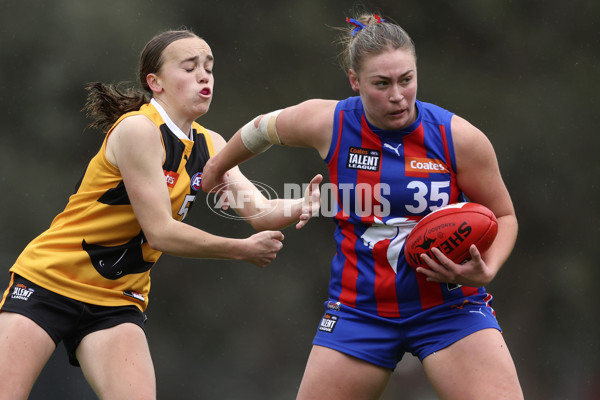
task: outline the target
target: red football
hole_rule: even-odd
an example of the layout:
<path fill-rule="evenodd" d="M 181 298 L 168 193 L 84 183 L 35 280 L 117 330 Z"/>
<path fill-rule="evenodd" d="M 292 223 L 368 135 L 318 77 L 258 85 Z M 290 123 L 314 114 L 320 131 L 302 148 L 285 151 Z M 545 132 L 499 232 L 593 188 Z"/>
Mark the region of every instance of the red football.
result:
<path fill-rule="evenodd" d="M 415 226 L 408 236 L 405 243 L 405 256 L 408 264 L 414 268 L 420 266 L 427 267 L 420 257 L 420 253 L 427 253 L 431 258 L 435 259 L 430 249 L 435 247 L 456 263 L 461 263 L 470 258 L 469 247 L 474 243 L 480 252 L 487 250 L 493 242 L 497 234 L 498 226 L 496 218 L 492 211 L 477 203 L 466 202 L 451 204 L 436 210 L 422 218 Z"/>

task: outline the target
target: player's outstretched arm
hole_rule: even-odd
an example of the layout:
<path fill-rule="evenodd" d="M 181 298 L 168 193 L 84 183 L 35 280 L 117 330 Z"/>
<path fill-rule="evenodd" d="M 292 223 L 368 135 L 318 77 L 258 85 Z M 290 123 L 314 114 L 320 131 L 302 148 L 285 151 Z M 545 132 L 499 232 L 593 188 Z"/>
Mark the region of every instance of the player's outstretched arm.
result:
<path fill-rule="evenodd" d="M 267 149 L 272 144 L 287 146 L 312 148 L 316 149 L 321 157 L 325 158 L 329 149 L 332 136 L 334 111 L 337 101 L 329 100 L 313 99 L 285 109 L 259 116 L 239 130 L 235 134 L 221 150 L 207 162 L 203 172 L 203 191 L 208 192 L 214 191 L 216 187 L 225 183 L 227 171 Z"/>
<path fill-rule="evenodd" d="M 221 198 L 220 203 L 226 208 L 231 207 L 258 231 L 281 229 L 295 223 L 297 229 L 301 229 L 313 216 L 317 215 L 320 208 L 320 184 L 324 178 L 319 174 L 312 178 L 306 189 L 302 198 L 266 199 L 262 192 L 235 166 L 225 174 L 223 183 L 219 186 L 217 194 Z M 218 154 L 225 146 L 225 141 L 218 133 L 210 131 Z M 203 175 L 203 185 L 205 185 L 204 174 Z"/>
<path fill-rule="evenodd" d="M 164 153 L 159 131 L 151 121 L 143 116 L 134 116 L 125 119 L 115 128 L 108 139 L 106 155 L 109 161 L 117 167 L 121 173 L 131 204 L 149 245 L 155 249 L 172 255 L 195 258 L 231 259 L 247 261 L 261 268 L 274 259 L 277 253 L 282 247 L 283 233 L 276 231 L 265 231 L 244 239 L 229 238 L 213 235 L 173 218 L 168 189 L 164 182 L 164 174 L 162 168 Z"/>

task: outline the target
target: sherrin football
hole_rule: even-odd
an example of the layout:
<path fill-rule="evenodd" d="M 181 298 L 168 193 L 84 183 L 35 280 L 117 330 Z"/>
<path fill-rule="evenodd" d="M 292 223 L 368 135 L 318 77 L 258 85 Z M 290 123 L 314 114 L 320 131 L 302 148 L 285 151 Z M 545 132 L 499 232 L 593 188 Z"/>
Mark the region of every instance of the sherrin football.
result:
<path fill-rule="evenodd" d="M 492 211 L 480 204 L 469 202 L 462 202 L 448 205 L 436 210 L 422 218 L 415 226 L 408 236 L 405 243 L 405 256 L 409 265 L 414 268 L 419 266 L 428 267 L 420 258 L 420 253 L 426 253 L 435 260 L 430 250 L 435 247 L 456 263 L 462 263 L 470 258 L 469 248 L 474 243 L 480 252 L 487 250 L 493 242 L 497 234 L 498 226 L 496 218 Z"/>

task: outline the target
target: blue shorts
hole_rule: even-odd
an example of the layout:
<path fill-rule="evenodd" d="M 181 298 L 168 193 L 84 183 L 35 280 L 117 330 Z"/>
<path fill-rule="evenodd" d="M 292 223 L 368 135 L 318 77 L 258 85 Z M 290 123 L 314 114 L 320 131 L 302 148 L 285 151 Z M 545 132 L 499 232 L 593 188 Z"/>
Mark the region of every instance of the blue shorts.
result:
<path fill-rule="evenodd" d="M 66 348 L 70 363 L 75 366 L 79 366 L 75 352 L 82 339 L 87 335 L 93 332 L 113 327 L 125 323 L 133 323 L 141 327 L 145 332 L 146 315 L 135 306 L 102 306 L 85 303 L 66 297 L 48 290 L 14 273 L 14 278 L 11 285 L 0 300 L 0 311 L 12 312 L 26 316 L 44 329 L 56 344 L 63 340 Z"/>
<path fill-rule="evenodd" d="M 461 303 L 453 305 L 445 304 L 429 309 L 407 318 L 384 318 L 332 301 L 325 302 L 326 311 L 320 322 L 313 344 L 330 348 L 385 368 L 394 369 L 407 351 L 422 360 L 429 355 L 444 348 L 477 331 L 489 328 L 501 330 L 491 306 L 491 295 L 482 294 L 464 298 Z"/>

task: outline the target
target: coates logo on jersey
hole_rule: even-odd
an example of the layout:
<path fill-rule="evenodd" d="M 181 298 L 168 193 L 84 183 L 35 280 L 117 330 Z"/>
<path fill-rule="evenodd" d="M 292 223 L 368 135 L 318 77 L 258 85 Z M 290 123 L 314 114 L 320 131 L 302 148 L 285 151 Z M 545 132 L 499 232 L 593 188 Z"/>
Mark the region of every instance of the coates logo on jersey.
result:
<path fill-rule="evenodd" d="M 199 191 L 201 187 L 202 181 L 202 172 L 196 172 L 191 179 L 191 188 L 196 191 Z"/>
<path fill-rule="evenodd" d="M 407 174 L 414 173 L 420 174 L 439 173 L 449 173 L 448 169 L 446 165 L 442 160 L 436 159 L 424 158 L 410 157 L 406 157 L 405 162 L 405 170 Z"/>
<path fill-rule="evenodd" d="M 179 177 L 178 173 L 173 171 L 169 171 L 163 170 L 163 171 L 165 175 L 166 182 L 168 187 L 173 188 L 175 185 Z"/>

